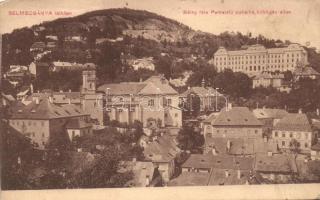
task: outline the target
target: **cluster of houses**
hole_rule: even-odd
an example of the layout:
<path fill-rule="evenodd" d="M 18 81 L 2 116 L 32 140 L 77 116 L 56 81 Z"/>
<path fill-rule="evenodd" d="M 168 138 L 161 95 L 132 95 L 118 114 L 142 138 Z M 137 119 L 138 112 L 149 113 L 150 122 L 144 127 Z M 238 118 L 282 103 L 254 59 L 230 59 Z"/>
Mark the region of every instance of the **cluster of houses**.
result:
<path fill-rule="evenodd" d="M 224 96 L 214 89 L 209 87 L 191 87 L 181 95 L 169 85 L 169 81 L 160 75 L 149 77 L 146 81 L 134 82 L 126 82 L 106 84 L 97 87 L 95 67 L 88 65 L 82 72 L 83 81 L 81 92 L 63 91 L 56 92 L 48 90 L 27 94 L 19 101 L 11 101 L 7 97 L 10 113 L 7 121 L 11 127 L 20 133 L 30 138 L 37 148 L 44 150 L 49 145 L 49 141 L 55 138 L 64 138 L 71 141 L 77 136 L 91 135 L 106 125 L 106 121 L 117 121 L 124 124 L 131 124 L 137 120 L 142 122 L 145 132 L 139 143 L 144 149 L 144 160 L 123 161 L 129 166 L 119 171 L 133 170 L 136 178 L 127 186 L 155 186 L 160 182 L 164 185 L 214 185 L 247 184 L 274 182 L 286 183 L 291 180 L 293 174 L 297 174 L 297 165 L 292 152 L 295 144 L 300 154 L 308 155 L 313 160 L 320 160 L 320 150 L 318 140 L 320 119 L 312 119 L 304 113 L 288 113 L 284 110 L 261 108 L 252 111 L 245 107 L 234 107 L 226 101 L 224 109 L 216 110 L 201 120 L 199 128 L 205 139 L 203 154 L 191 154 L 183 164 L 178 166 L 176 160 L 181 154 L 176 137 L 179 130 L 182 126 L 182 110 L 179 105 L 183 101 L 187 101 L 191 94 L 199 96 L 201 109 L 205 109 L 216 104 L 215 99 Z M 161 130 L 159 135 L 147 134 L 149 129 Z"/>

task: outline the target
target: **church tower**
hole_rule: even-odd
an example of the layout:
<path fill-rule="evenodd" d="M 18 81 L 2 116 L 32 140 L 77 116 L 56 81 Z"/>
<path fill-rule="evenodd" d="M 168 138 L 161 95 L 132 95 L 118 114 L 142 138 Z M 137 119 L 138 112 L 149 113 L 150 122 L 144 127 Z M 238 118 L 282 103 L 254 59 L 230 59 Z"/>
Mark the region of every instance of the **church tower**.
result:
<path fill-rule="evenodd" d="M 83 83 L 82 84 L 82 93 L 85 94 L 94 94 L 96 91 L 96 73 L 95 69 L 87 69 L 82 72 Z"/>

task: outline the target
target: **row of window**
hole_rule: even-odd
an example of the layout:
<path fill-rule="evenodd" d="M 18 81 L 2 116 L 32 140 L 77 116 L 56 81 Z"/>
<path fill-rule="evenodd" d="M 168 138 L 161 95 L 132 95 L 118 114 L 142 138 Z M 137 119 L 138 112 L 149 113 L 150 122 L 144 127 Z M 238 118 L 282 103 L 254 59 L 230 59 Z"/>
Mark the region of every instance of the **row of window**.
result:
<path fill-rule="evenodd" d="M 45 122 L 44 124 L 44 121 L 39 121 L 41 122 L 37 121 L 25 121 L 21 120 L 21 121 L 16 120 L 14 121 L 10 121 L 10 123 L 13 127 L 15 125 L 20 126 L 18 125 L 27 126 L 38 126 L 36 125 L 44 126 Z"/>
<path fill-rule="evenodd" d="M 231 129 L 232 130 L 225 129 L 213 129 L 214 132 L 219 133 L 233 133 L 237 130 L 233 130 Z M 253 133 L 258 134 L 259 132 L 259 130 L 255 129 L 256 130 L 248 129 L 247 128 L 247 133 Z M 211 126 L 207 126 L 207 130 L 211 130 Z"/>
<path fill-rule="evenodd" d="M 304 135 L 304 138 L 307 139 L 311 139 L 311 133 L 305 133 L 303 134 L 299 132 L 291 132 L 287 133 L 285 132 L 281 132 L 275 131 L 274 134 L 275 137 L 289 138 L 293 138 L 302 139 L 302 135 Z"/>
<path fill-rule="evenodd" d="M 270 65 L 269 67 L 253 66 L 248 66 L 250 67 L 246 66 L 247 67 L 241 66 L 234 66 L 228 67 L 234 70 L 238 70 L 253 71 L 258 71 L 272 69 L 278 69 L 284 71 L 286 67 L 287 69 L 287 71 L 290 67 L 294 67 L 294 65 L 289 66 L 288 64 L 287 66 L 281 65 L 283 66 L 277 65 Z"/>
<path fill-rule="evenodd" d="M 228 62 L 228 65 L 239 64 L 243 64 L 241 65 L 248 64 L 265 64 L 265 61 L 264 60 L 260 62 L 260 60 L 256 61 L 256 60 L 254 61 L 247 61 L 243 62 L 245 61 L 225 62 L 223 62 L 219 61 L 221 62 L 216 61 L 215 64 L 216 65 L 227 65 Z M 287 62 L 285 62 L 285 60 L 284 59 L 280 60 L 281 59 L 277 60 L 271 60 L 270 62 L 266 62 L 269 63 L 273 64 L 277 63 L 290 63 L 291 60 L 291 63 L 297 62 L 299 61 L 298 57 L 295 61 L 295 59 L 290 59 L 292 60 L 287 59 Z"/>
<path fill-rule="evenodd" d="M 282 147 L 287 147 L 288 144 L 290 146 L 288 147 L 292 147 L 293 143 L 292 145 L 292 142 L 288 142 L 288 143 L 286 141 L 282 141 L 281 144 Z M 307 148 L 309 147 L 309 144 L 308 143 L 304 143 L 304 147 Z M 299 148 L 301 147 L 301 143 L 299 142 L 297 142 L 298 149 Z"/>
<path fill-rule="evenodd" d="M 296 55 L 296 57 L 300 57 L 300 54 L 299 53 L 295 54 L 294 53 L 290 54 L 275 54 L 259 55 L 255 55 L 251 56 L 253 55 L 247 56 L 249 55 L 243 56 L 245 55 L 239 56 L 228 56 L 229 60 L 241 60 L 245 58 L 248 59 L 265 58 L 282 58 L 286 57 L 289 58 L 290 56 L 294 58 Z M 227 60 L 227 57 L 216 57 L 216 60 Z"/>

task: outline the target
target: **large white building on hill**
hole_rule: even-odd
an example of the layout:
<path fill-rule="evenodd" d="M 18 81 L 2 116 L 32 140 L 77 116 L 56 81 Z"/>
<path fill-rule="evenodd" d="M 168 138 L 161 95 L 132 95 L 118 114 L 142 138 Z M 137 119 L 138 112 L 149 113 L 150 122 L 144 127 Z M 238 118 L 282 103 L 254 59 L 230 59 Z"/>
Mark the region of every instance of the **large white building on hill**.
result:
<path fill-rule="evenodd" d="M 294 71 L 298 64 L 303 66 L 307 64 L 307 52 L 301 45 L 297 44 L 291 44 L 286 47 L 276 48 L 265 48 L 263 45 L 257 44 L 256 45 L 252 45 L 245 49 L 232 51 L 228 51 L 225 47 L 220 47 L 215 53 L 212 62 L 214 64 L 218 71 L 222 71 L 226 69 L 230 69 L 235 72 L 242 72 L 248 74 L 252 74 L 261 72 L 266 71 L 278 71 L 283 72 L 288 70 L 290 71 Z"/>

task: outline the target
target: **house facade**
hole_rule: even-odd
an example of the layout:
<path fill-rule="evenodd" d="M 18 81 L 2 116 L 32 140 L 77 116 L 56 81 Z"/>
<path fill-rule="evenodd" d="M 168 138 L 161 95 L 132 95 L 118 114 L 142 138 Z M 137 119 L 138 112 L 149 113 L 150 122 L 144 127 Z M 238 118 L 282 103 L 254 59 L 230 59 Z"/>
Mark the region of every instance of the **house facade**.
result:
<path fill-rule="evenodd" d="M 297 143 L 299 149 L 304 152 L 310 152 L 310 150 L 314 136 L 313 133 L 311 123 L 308 118 L 306 114 L 302 113 L 289 113 L 276 124 L 272 132 L 272 138 L 277 141 L 278 146 L 279 148 L 284 150 L 288 150 L 292 147 L 294 139 Z"/>
<path fill-rule="evenodd" d="M 258 44 L 252 45 L 247 48 L 242 50 L 230 51 L 226 50 L 224 47 L 220 47 L 214 54 L 213 64 L 216 66 L 218 71 L 222 71 L 225 69 L 230 69 L 235 72 L 241 72 L 249 74 L 262 72 L 265 71 L 286 71 L 288 70 L 293 72 L 297 66 L 298 63 L 302 63 L 303 65 L 307 63 L 307 53 L 301 45 L 297 44 L 291 44 L 286 47 L 280 48 L 265 48 L 263 45 Z"/>
<path fill-rule="evenodd" d="M 40 149 L 45 149 L 48 144 L 52 140 L 59 138 L 67 139 L 66 124 L 71 120 L 80 120 L 89 121 L 90 115 L 85 113 L 79 108 L 75 105 L 69 104 L 58 106 L 53 103 L 51 98 L 47 99 L 37 99 L 26 105 L 20 102 L 18 102 L 10 108 L 10 113 L 9 122 L 10 126 L 22 134 L 30 138 L 33 143 Z"/>
<path fill-rule="evenodd" d="M 214 116 L 210 116 L 210 121 L 206 120 L 203 124 L 204 133 L 205 137 L 210 137 L 215 138 L 213 137 L 236 138 L 262 138 L 262 124 L 252 113 L 248 108 L 244 107 L 232 107 L 229 103 L 228 107 L 223 109 L 218 115 Z"/>
<path fill-rule="evenodd" d="M 97 91 L 106 93 L 106 109 L 110 120 L 116 120 L 120 122 L 130 124 L 137 120 L 142 121 L 144 128 L 155 123 L 162 127 L 167 126 L 182 127 L 182 113 L 179 107 L 179 100 L 178 93 L 170 86 L 165 78 L 161 76 L 153 76 L 143 82 L 136 82 L 113 84 L 106 84 L 99 87 Z"/>
<path fill-rule="evenodd" d="M 253 83 L 252 87 L 255 88 L 259 87 L 263 87 L 267 88 L 268 87 L 272 87 L 278 89 L 280 89 L 282 85 L 282 82 L 284 78 L 284 75 L 282 74 L 273 74 L 265 72 L 262 72 L 252 78 Z"/>

